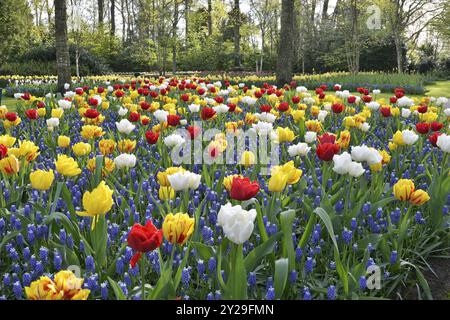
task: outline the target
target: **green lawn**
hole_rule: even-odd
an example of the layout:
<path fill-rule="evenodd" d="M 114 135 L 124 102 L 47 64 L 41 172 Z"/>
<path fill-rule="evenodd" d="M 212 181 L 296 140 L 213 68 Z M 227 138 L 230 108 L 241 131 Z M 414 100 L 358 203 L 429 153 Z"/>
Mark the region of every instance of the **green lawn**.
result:
<path fill-rule="evenodd" d="M 6 97 L 3 96 L 1 100 L 0 106 L 1 105 L 6 105 L 9 110 L 14 110 L 15 108 L 16 102 L 14 98 Z"/>
<path fill-rule="evenodd" d="M 438 81 L 426 86 L 427 91 L 428 90 L 426 94 L 432 96 L 439 97 L 443 96 L 446 97 L 450 97 L 450 81 Z"/>

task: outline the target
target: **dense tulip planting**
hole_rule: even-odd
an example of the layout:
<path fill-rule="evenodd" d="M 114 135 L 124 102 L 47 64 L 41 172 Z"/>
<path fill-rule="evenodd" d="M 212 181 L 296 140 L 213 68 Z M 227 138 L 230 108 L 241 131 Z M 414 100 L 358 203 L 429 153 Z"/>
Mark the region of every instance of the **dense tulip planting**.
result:
<path fill-rule="evenodd" d="M 0 106 L 0 297 L 6 299 L 306 299 L 399 298 L 411 287 L 422 297 L 431 298 L 431 293 L 423 274 L 427 259 L 449 247 L 450 164 L 450 109 L 446 98 L 408 98 L 403 89 L 396 88 L 390 99 L 380 99 L 380 90 L 359 89 L 353 94 L 336 85 L 308 89 L 294 82 L 281 88 L 265 83 L 257 87 L 242 82 L 214 81 L 191 77 L 184 79 L 134 79 L 128 82 L 86 81 L 82 84 L 66 84 L 66 94 L 37 96 L 24 92 L 14 94 L 17 101 L 15 111 Z M 233 141 L 244 133 L 248 136 L 242 145 Z"/>

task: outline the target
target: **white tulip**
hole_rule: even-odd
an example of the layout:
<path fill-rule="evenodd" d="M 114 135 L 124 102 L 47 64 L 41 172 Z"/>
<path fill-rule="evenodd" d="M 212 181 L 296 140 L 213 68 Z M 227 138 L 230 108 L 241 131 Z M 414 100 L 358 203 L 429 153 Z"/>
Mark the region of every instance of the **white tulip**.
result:
<path fill-rule="evenodd" d="M 241 101 L 244 103 L 245 103 L 251 106 L 255 104 L 258 101 L 256 100 L 258 99 L 254 98 L 248 96 L 244 96 Z"/>
<path fill-rule="evenodd" d="M 255 116 L 257 116 L 258 120 L 270 123 L 274 123 L 276 119 L 276 116 L 273 114 L 265 112 L 264 112 L 260 114 L 256 113 Z"/>
<path fill-rule="evenodd" d="M 307 88 L 303 86 L 300 86 L 296 88 L 296 92 L 300 93 L 304 93 L 308 91 L 308 90 Z"/>
<path fill-rule="evenodd" d="M 124 116 L 128 113 L 128 109 L 126 108 L 120 107 L 118 111 L 119 116 L 123 117 Z"/>
<path fill-rule="evenodd" d="M 358 177 L 362 175 L 365 171 L 361 163 L 352 161 L 349 165 L 348 170 L 349 175 L 353 177 Z"/>
<path fill-rule="evenodd" d="M 117 130 L 121 133 L 129 135 L 135 128 L 135 124 L 134 126 L 130 121 L 126 119 L 122 119 L 120 122 L 116 122 L 116 124 Z"/>
<path fill-rule="evenodd" d="M 329 113 L 325 110 L 320 110 L 318 114 L 318 120 L 321 122 L 323 122 L 328 114 Z"/>
<path fill-rule="evenodd" d="M 168 147 L 172 147 L 180 145 L 186 142 L 185 141 L 185 140 L 181 135 L 177 134 L 172 134 L 164 138 L 164 144 Z"/>
<path fill-rule="evenodd" d="M 397 105 L 400 107 L 410 107 L 414 105 L 414 101 L 411 99 L 405 96 L 403 96 L 403 97 L 397 100 Z"/>
<path fill-rule="evenodd" d="M 121 169 L 122 168 L 133 168 L 136 164 L 136 156 L 133 154 L 129 154 L 125 153 L 118 156 L 114 159 L 114 162 L 117 168 Z"/>
<path fill-rule="evenodd" d="M 450 136 L 445 134 L 441 134 L 443 135 L 438 136 L 436 145 L 444 152 L 446 153 L 450 153 Z"/>
<path fill-rule="evenodd" d="M 437 97 L 436 104 L 438 106 L 442 106 L 447 104 L 449 100 L 445 97 L 439 97 L 438 99 Z"/>
<path fill-rule="evenodd" d="M 444 110 L 444 114 L 448 117 L 450 117 L 450 108 L 448 108 Z"/>
<path fill-rule="evenodd" d="M 411 114 L 411 110 L 406 108 L 402 108 L 401 111 L 401 113 L 402 117 L 406 118 L 410 118 L 409 117 Z"/>
<path fill-rule="evenodd" d="M 70 88 L 70 84 L 69 83 L 65 83 L 64 85 L 64 89 L 67 90 Z"/>
<path fill-rule="evenodd" d="M 64 95 L 65 98 L 72 98 L 74 97 L 76 93 L 72 91 L 67 91 Z"/>
<path fill-rule="evenodd" d="M 213 110 L 218 114 L 222 114 L 228 112 L 229 108 L 228 106 L 224 104 L 220 104 L 220 105 L 213 107 Z"/>
<path fill-rule="evenodd" d="M 366 145 L 361 145 L 363 146 L 354 146 L 352 147 L 351 156 L 354 161 L 362 162 L 366 161 L 369 164 L 374 164 L 378 163 L 382 161 L 382 157 L 376 149 L 367 147 Z"/>
<path fill-rule="evenodd" d="M 373 92 L 373 94 L 377 95 L 381 93 L 381 90 L 377 89 L 374 89 Z"/>
<path fill-rule="evenodd" d="M 303 156 L 307 155 L 311 148 L 305 143 L 301 142 L 295 145 L 289 146 L 288 151 L 288 152 L 291 157 L 299 156 Z"/>
<path fill-rule="evenodd" d="M 158 121 L 161 122 L 165 122 L 167 121 L 167 117 L 169 114 L 169 112 L 164 110 L 158 109 L 153 114 Z"/>
<path fill-rule="evenodd" d="M 53 128 L 59 126 L 60 120 L 59 122 L 59 118 L 49 118 L 51 119 L 47 119 L 46 122 L 47 126 Z"/>
<path fill-rule="evenodd" d="M 410 130 L 403 130 L 402 132 L 403 142 L 404 140 L 405 144 L 410 145 L 414 144 L 419 138 L 419 137 L 414 131 Z"/>
<path fill-rule="evenodd" d="M 176 191 L 180 191 L 190 189 L 194 190 L 198 188 L 200 183 L 201 177 L 201 175 L 197 174 L 187 171 L 179 171 L 167 177 L 169 181 L 172 188 Z"/>
<path fill-rule="evenodd" d="M 312 131 L 307 131 L 305 134 L 305 142 L 307 143 L 311 143 L 317 140 L 317 133 Z"/>
<path fill-rule="evenodd" d="M 351 164 L 352 160 L 351 156 L 348 152 L 344 152 L 340 155 L 334 155 L 333 158 L 333 164 L 334 162 L 333 171 L 341 175 L 346 175 L 349 171 L 349 165 Z"/>
<path fill-rule="evenodd" d="M 188 107 L 190 111 L 190 112 L 195 113 L 195 112 L 199 112 L 200 108 L 200 105 L 196 104 L 190 104 Z"/>
<path fill-rule="evenodd" d="M 59 108 L 60 106 L 63 109 L 70 109 L 72 105 L 71 101 L 63 100 L 64 99 L 58 101 Z"/>
<path fill-rule="evenodd" d="M 253 231 L 254 227 L 254 221 L 256 217 L 256 210 L 252 209 L 248 211 L 243 209 L 240 205 L 232 206 L 230 202 L 225 205 L 222 205 L 220 210 L 218 214 L 218 225 L 222 227 L 225 235 L 229 240 L 236 244 L 242 244 L 247 241 L 250 237 Z"/>
<path fill-rule="evenodd" d="M 21 98 L 23 94 L 24 93 L 15 93 L 14 96 L 15 99 L 21 99 Z"/>
<path fill-rule="evenodd" d="M 364 122 L 364 124 L 363 122 L 359 128 L 361 131 L 366 132 L 370 129 L 371 126 L 366 122 Z"/>
<path fill-rule="evenodd" d="M 380 104 L 378 102 L 374 101 L 373 101 L 369 103 L 366 103 L 366 106 L 371 110 L 375 111 L 379 109 L 380 108 Z"/>

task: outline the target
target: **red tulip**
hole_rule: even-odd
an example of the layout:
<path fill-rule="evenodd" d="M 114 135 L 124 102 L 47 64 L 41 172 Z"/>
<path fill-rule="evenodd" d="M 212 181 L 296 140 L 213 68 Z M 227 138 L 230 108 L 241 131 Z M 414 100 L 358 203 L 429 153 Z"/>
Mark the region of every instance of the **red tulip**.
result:
<path fill-rule="evenodd" d="M 115 96 L 118 98 L 120 98 L 124 96 L 125 94 L 125 92 L 120 90 L 118 90 L 115 92 Z"/>
<path fill-rule="evenodd" d="M 200 127 L 192 126 L 188 126 L 188 128 L 187 129 L 190 135 L 191 139 L 193 139 L 197 138 L 197 136 L 201 133 L 201 129 Z"/>
<path fill-rule="evenodd" d="M 287 102 L 281 102 L 278 107 L 278 110 L 283 112 L 288 110 L 289 108 L 289 103 Z"/>
<path fill-rule="evenodd" d="M 340 149 L 339 145 L 332 143 L 319 143 L 317 147 L 316 153 L 319 158 L 320 159 L 324 161 L 331 161 L 334 155 L 338 153 Z"/>
<path fill-rule="evenodd" d="M 140 114 L 137 112 L 131 112 L 129 116 L 129 121 L 134 122 L 138 122 L 140 118 Z"/>
<path fill-rule="evenodd" d="M 213 117 L 216 113 L 213 108 L 207 107 L 203 107 L 201 111 L 201 119 L 203 120 L 207 120 Z"/>
<path fill-rule="evenodd" d="M 14 112 L 7 112 L 5 116 L 5 117 L 8 121 L 13 122 L 17 120 L 17 114 Z"/>
<path fill-rule="evenodd" d="M 159 135 L 157 132 L 149 131 L 148 130 L 145 134 L 146 139 L 149 144 L 154 144 L 158 141 Z"/>
<path fill-rule="evenodd" d="M 25 115 L 26 115 L 28 119 L 32 120 L 36 120 L 38 117 L 38 115 L 37 110 L 33 109 L 29 109 L 25 111 Z"/>
<path fill-rule="evenodd" d="M 434 147 L 437 147 L 437 141 L 438 137 L 443 133 L 440 132 L 434 132 L 433 134 L 428 137 L 428 139 L 430 142 Z"/>
<path fill-rule="evenodd" d="M 234 112 L 237 106 L 237 105 L 233 103 L 229 103 L 227 106 L 229 107 L 228 112 Z"/>
<path fill-rule="evenodd" d="M 331 108 L 334 113 L 341 113 L 345 108 L 345 106 L 343 104 L 339 103 L 334 103 Z"/>
<path fill-rule="evenodd" d="M 206 91 L 205 90 L 204 88 L 199 88 L 197 91 L 197 92 L 200 96 L 204 95 Z"/>
<path fill-rule="evenodd" d="M 181 96 L 181 100 L 184 100 L 182 101 L 187 102 L 189 99 L 189 95 L 187 94 L 182 94 Z"/>
<path fill-rule="evenodd" d="M 418 107 L 417 111 L 420 113 L 426 113 L 428 108 L 426 105 L 422 105 Z"/>
<path fill-rule="evenodd" d="M 272 107 L 269 105 L 260 105 L 260 110 L 261 112 L 265 112 L 267 113 L 271 111 Z"/>
<path fill-rule="evenodd" d="M 437 122 L 435 121 L 431 123 L 431 129 L 434 131 L 438 131 L 442 129 L 443 127 L 443 123 Z"/>
<path fill-rule="evenodd" d="M 143 100 L 140 104 L 140 107 L 144 110 L 148 110 L 151 106 L 148 102 L 144 101 Z"/>
<path fill-rule="evenodd" d="M 45 108 L 46 105 L 45 104 L 43 101 L 39 101 L 37 104 L 37 106 L 40 110 L 40 108 Z"/>
<path fill-rule="evenodd" d="M 177 115 L 168 115 L 167 117 L 167 121 L 169 126 L 176 126 L 180 124 L 180 121 L 181 117 Z"/>
<path fill-rule="evenodd" d="M 98 100 L 95 98 L 89 98 L 88 102 L 89 104 L 89 105 L 93 106 L 97 106 L 98 104 Z"/>
<path fill-rule="evenodd" d="M 341 89 L 341 85 L 334 85 L 333 90 L 336 91 L 340 91 Z"/>
<path fill-rule="evenodd" d="M 294 96 L 292 97 L 292 101 L 294 104 L 298 104 L 300 101 L 300 97 L 298 96 Z"/>
<path fill-rule="evenodd" d="M 352 104 L 356 102 L 356 97 L 354 96 L 349 96 L 347 99 L 348 103 Z"/>
<path fill-rule="evenodd" d="M 81 95 L 83 95 L 84 91 L 82 88 L 76 88 L 76 91 L 75 89 L 76 94 Z"/>
<path fill-rule="evenodd" d="M 390 99 L 390 103 L 395 104 L 397 101 L 397 97 L 396 96 L 392 96 Z"/>
<path fill-rule="evenodd" d="M 105 89 L 101 86 L 100 85 L 97 89 L 97 93 L 101 93 L 100 94 L 104 92 Z"/>
<path fill-rule="evenodd" d="M 251 182 L 249 178 L 248 177 L 242 178 L 238 177 L 234 177 L 232 183 L 230 193 L 230 197 L 235 200 L 244 201 L 248 200 L 252 198 L 258 193 L 259 189 L 259 184 L 255 181 Z"/>
<path fill-rule="evenodd" d="M 329 143 L 334 144 L 336 140 L 336 136 L 335 134 L 325 133 L 323 135 L 319 136 L 318 137 L 319 142 L 322 143 Z"/>
<path fill-rule="evenodd" d="M 88 118 L 93 119 L 97 118 L 100 114 L 97 110 L 93 109 L 87 109 L 84 114 L 84 116 Z"/>
<path fill-rule="evenodd" d="M 0 145 L 0 160 L 4 158 L 7 155 L 8 151 L 7 147 L 5 145 L 1 144 Z"/>
<path fill-rule="evenodd" d="M 317 88 L 316 87 L 315 92 L 317 95 L 323 94 L 323 91 L 325 91 L 321 88 Z"/>
<path fill-rule="evenodd" d="M 416 125 L 416 129 L 418 133 L 423 134 L 427 134 L 429 132 L 430 128 L 430 124 L 426 123 L 417 123 Z"/>
<path fill-rule="evenodd" d="M 382 107 L 381 106 L 380 111 L 384 118 L 385 117 L 390 117 L 391 115 L 391 111 L 390 107 Z"/>
<path fill-rule="evenodd" d="M 130 247 L 137 252 L 131 259 L 130 262 L 131 267 L 134 268 L 136 264 L 139 260 L 141 256 L 141 253 L 152 251 L 161 246 L 163 233 L 153 225 L 151 221 L 148 221 L 144 227 L 140 224 L 134 224 L 128 235 L 127 242 Z"/>
<path fill-rule="evenodd" d="M 368 95 L 364 95 L 363 94 L 362 99 L 365 103 L 368 103 L 372 101 L 372 97 Z"/>
<path fill-rule="evenodd" d="M 158 93 L 156 91 L 152 91 L 151 90 L 150 95 L 152 98 L 157 98 L 158 97 Z"/>
<path fill-rule="evenodd" d="M 256 98 L 261 98 L 263 94 L 261 91 L 257 91 L 254 93 Z"/>

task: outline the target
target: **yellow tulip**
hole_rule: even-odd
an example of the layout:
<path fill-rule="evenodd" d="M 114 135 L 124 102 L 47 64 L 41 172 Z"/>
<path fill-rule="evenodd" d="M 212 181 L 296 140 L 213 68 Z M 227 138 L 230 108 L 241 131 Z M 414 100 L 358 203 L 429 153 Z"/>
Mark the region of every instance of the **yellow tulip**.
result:
<path fill-rule="evenodd" d="M 64 148 L 66 148 L 70 146 L 70 137 L 66 137 L 68 136 L 61 135 L 60 137 L 59 135 L 57 142 L 59 147 Z"/>
<path fill-rule="evenodd" d="M 113 197 L 112 199 L 113 191 L 106 184 L 103 180 L 92 192 L 86 191 L 83 195 L 82 203 L 85 211 L 76 211 L 77 215 L 84 216 L 93 217 L 92 226 L 92 230 L 94 229 L 100 215 L 106 215 L 106 213 L 110 211 L 113 205 Z"/>
<path fill-rule="evenodd" d="M 158 194 L 159 194 L 159 199 L 163 201 L 173 199 L 175 198 L 175 192 L 173 188 L 169 186 L 160 186 Z"/>
<path fill-rule="evenodd" d="M 5 174 L 8 175 L 16 174 L 19 170 L 19 168 L 20 168 L 18 159 L 13 155 L 12 154 L 0 160 L 0 171 Z"/>
<path fill-rule="evenodd" d="M 9 148 L 10 148 L 15 144 L 16 140 L 17 139 L 9 135 L 1 135 L 0 138 L 0 144 L 2 144 Z"/>
<path fill-rule="evenodd" d="M 410 199 L 409 199 L 412 204 L 419 206 L 430 200 L 430 197 L 426 191 L 420 189 L 415 191 L 411 194 Z"/>
<path fill-rule="evenodd" d="M 26 161 L 32 161 L 36 159 L 39 154 L 39 147 L 38 147 L 31 141 L 23 141 L 19 143 L 19 153 L 20 157 L 22 157 L 26 159 Z"/>
<path fill-rule="evenodd" d="M 402 132 L 398 130 L 393 136 L 392 141 L 393 139 L 393 141 L 396 145 L 400 145 L 400 146 L 405 144 L 405 141 L 404 143 Z"/>
<path fill-rule="evenodd" d="M 291 142 L 294 140 L 295 136 L 294 132 L 290 129 L 286 127 L 286 128 L 279 127 L 277 128 L 278 142 L 280 143 L 287 142 Z"/>
<path fill-rule="evenodd" d="M 42 170 L 37 170 L 31 173 L 30 174 L 30 179 L 32 187 L 33 188 L 39 190 L 44 190 L 42 191 L 48 190 L 51 186 L 54 180 L 54 174 L 53 170 L 46 171 Z"/>
<path fill-rule="evenodd" d="M 164 236 L 166 240 L 173 244 L 178 244 L 182 245 L 186 242 L 193 232 L 194 230 L 195 219 L 184 213 L 179 213 L 175 214 L 169 213 L 164 219 L 163 225 L 162 227 Z"/>
<path fill-rule="evenodd" d="M 350 131 L 346 130 L 344 130 L 339 133 L 339 140 L 338 138 L 336 142 L 341 148 L 342 149 L 347 149 L 350 144 L 350 140 L 351 134 L 350 136 Z"/>
<path fill-rule="evenodd" d="M 84 156 L 88 155 L 91 151 L 91 145 L 87 143 L 81 142 L 79 142 L 72 146 L 72 150 L 75 154 L 77 156 Z"/>
<path fill-rule="evenodd" d="M 246 166 L 244 167 L 248 167 L 255 164 L 255 156 L 253 152 L 249 151 L 244 151 L 241 157 L 240 164 Z"/>
<path fill-rule="evenodd" d="M 138 143 L 134 140 L 126 139 L 118 142 L 118 148 L 120 152 L 127 153 L 131 153 L 136 147 L 136 143 Z"/>
<path fill-rule="evenodd" d="M 92 139 L 103 136 L 106 133 L 104 133 L 102 128 L 98 126 L 92 125 L 84 125 L 82 128 L 81 135 L 84 139 L 89 140 L 87 139 Z"/>
<path fill-rule="evenodd" d="M 113 160 L 109 158 L 105 157 L 104 159 L 105 161 L 104 165 L 102 169 L 102 175 L 105 176 L 109 173 L 111 173 L 115 168 L 115 164 Z M 90 159 L 89 159 L 86 166 L 91 172 L 95 172 L 96 166 L 96 158 L 92 158 Z"/>
<path fill-rule="evenodd" d="M 116 144 L 114 140 L 110 139 L 104 139 L 99 141 L 99 146 L 98 144 L 101 153 L 104 155 L 106 155 L 111 154 L 114 150 L 116 146 Z"/>
<path fill-rule="evenodd" d="M 65 270 L 61 270 L 55 276 L 54 281 L 46 276 L 42 276 L 39 280 L 33 281 L 29 287 L 25 287 L 25 293 L 28 300 L 86 300 L 90 294 L 90 290 L 86 289 L 81 289 L 84 281 L 82 278 L 77 278 L 71 271 Z"/>
<path fill-rule="evenodd" d="M 413 181 L 409 179 L 401 179 L 394 185 L 393 189 L 394 195 L 397 199 L 402 201 L 409 200 L 415 188 Z"/>
<path fill-rule="evenodd" d="M 65 176 L 72 177 L 80 174 L 82 170 L 78 167 L 78 163 L 72 158 L 65 155 L 58 155 L 57 161 L 55 163 L 56 168 L 57 172 Z"/>
<path fill-rule="evenodd" d="M 275 171 L 271 176 L 269 180 L 268 187 L 269 191 L 274 192 L 282 192 L 286 186 L 287 185 L 288 177 L 280 170 L 275 170 Z"/>
<path fill-rule="evenodd" d="M 63 116 L 64 112 L 65 111 L 61 108 L 54 108 L 56 109 L 52 109 L 51 113 L 51 117 L 54 118 L 61 118 Z"/>

